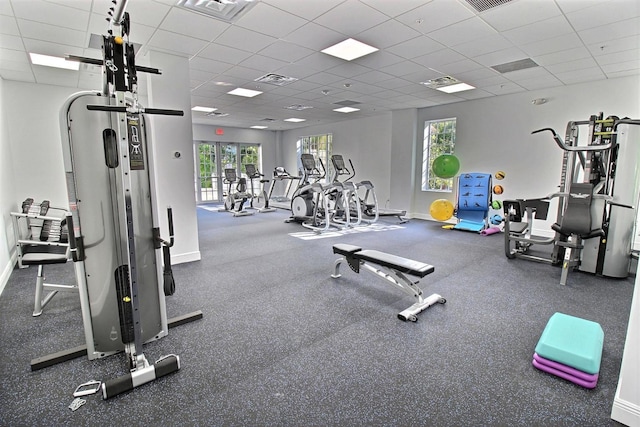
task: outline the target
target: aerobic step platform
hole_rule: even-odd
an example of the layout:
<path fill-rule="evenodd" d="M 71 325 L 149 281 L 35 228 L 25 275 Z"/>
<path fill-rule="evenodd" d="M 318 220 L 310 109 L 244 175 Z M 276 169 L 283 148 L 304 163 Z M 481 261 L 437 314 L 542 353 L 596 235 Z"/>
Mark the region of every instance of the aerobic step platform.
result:
<path fill-rule="evenodd" d="M 595 322 L 556 312 L 549 320 L 535 348 L 535 354 L 533 363 L 535 367 L 544 371 L 569 380 L 579 385 L 589 388 L 595 387 L 600 367 L 604 337 L 604 333 L 600 325 Z"/>

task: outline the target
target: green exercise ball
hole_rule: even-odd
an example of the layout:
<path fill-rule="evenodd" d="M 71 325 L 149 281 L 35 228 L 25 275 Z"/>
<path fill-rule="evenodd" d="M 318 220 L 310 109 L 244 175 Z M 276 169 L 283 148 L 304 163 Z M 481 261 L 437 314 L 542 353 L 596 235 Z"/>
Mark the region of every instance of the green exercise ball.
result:
<path fill-rule="evenodd" d="M 451 178 L 455 176 L 458 172 L 460 168 L 460 163 L 457 157 L 453 155 L 449 154 L 445 154 L 438 157 L 433 161 L 432 168 L 433 171 L 436 176 L 442 178 Z"/>
<path fill-rule="evenodd" d="M 453 216 L 454 211 L 454 207 L 452 203 L 448 200 L 444 199 L 438 199 L 431 203 L 430 210 L 430 215 L 435 219 L 439 221 L 445 221 L 449 219 Z"/>

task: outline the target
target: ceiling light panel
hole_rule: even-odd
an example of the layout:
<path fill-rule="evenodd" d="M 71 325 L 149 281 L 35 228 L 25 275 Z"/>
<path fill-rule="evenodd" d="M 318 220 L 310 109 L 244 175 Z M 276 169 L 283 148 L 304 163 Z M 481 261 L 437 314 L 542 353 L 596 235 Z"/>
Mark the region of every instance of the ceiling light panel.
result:
<path fill-rule="evenodd" d="M 446 86 L 440 87 L 436 89 L 438 90 L 447 93 L 454 93 L 468 90 L 475 89 L 475 87 L 465 83 L 457 83 L 457 84 Z"/>
<path fill-rule="evenodd" d="M 190 110 L 198 112 L 210 113 L 213 112 L 217 110 L 217 108 L 207 107 L 199 106 L 195 106 Z"/>
<path fill-rule="evenodd" d="M 302 122 L 306 121 L 306 119 L 296 118 L 287 118 L 289 119 L 284 119 L 284 121 L 288 122 L 299 123 L 297 122 Z"/>
<path fill-rule="evenodd" d="M 374 52 L 378 51 L 379 49 L 351 38 L 349 38 L 337 44 L 327 48 L 320 52 L 330 55 L 349 61 L 356 59 Z"/>
<path fill-rule="evenodd" d="M 29 53 L 30 59 L 33 65 L 38 65 L 71 70 L 79 70 L 80 62 L 72 61 L 68 61 L 64 58 L 38 54 L 34 53 Z"/>
<path fill-rule="evenodd" d="M 237 88 L 233 90 L 226 93 L 237 96 L 250 97 L 248 98 L 254 97 L 263 93 L 263 92 L 259 91 L 241 88 Z"/>
<path fill-rule="evenodd" d="M 344 113 L 349 113 L 357 111 L 360 111 L 360 109 L 351 107 L 342 107 L 340 108 L 334 109 L 333 111 Z"/>

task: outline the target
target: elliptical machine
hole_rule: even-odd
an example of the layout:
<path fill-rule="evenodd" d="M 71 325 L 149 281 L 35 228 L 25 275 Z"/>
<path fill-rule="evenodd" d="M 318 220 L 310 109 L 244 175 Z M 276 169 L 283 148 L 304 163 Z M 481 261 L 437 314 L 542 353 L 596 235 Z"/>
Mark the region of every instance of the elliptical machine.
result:
<path fill-rule="evenodd" d="M 325 193 L 326 187 L 319 182 L 326 176 L 326 170 L 321 159 L 318 159 L 321 170 L 318 167 L 312 154 L 302 154 L 301 159 L 303 176 L 299 183 L 298 187 L 295 191 L 292 198 L 291 205 L 292 216 L 284 222 L 299 222 L 305 227 L 319 233 L 328 230 L 330 227 L 328 198 Z"/>
<path fill-rule="evenodd" d="M 245 170 L 250 182 L 251 192 L 250 207 L 261 213 L 267 213 L 277 210 L 269 205 L 269 199 L 264 186 L 270 182 L 270 179 L 265 179 L 263 174 L 259 172 L 254 164 L 245 164 Z M 258 193 L 256 193 L 254 186 L 254 179 L 259 179 L 260 185 Z"/>
<path fill-rule="evenodd" d="M 351 181 L 355 176 L 355 169 L 350 158 L 349 161 L 351 169 L 347 168 L 342 155 L 338 154 L 331 155 L 334 173 L 332 183 L 339 186 L 336 188 L 335 213 L 333 217 L 333 221 L 346 227 L 354 227 L 360 225 L 362 221 L 362 212 L 361 205 L 357 190 L 357 184 Z M 340 176 L 345 177 L 340 182 Z"/>

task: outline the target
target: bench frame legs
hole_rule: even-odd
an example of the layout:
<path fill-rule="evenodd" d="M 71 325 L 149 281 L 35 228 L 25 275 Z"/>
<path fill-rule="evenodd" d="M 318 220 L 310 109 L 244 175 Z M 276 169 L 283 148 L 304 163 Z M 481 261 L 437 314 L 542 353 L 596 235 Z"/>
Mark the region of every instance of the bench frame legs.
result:
<path fill-rule="evenodd" d="M 412 305 L 398 314 L 399 320 L 417 322 L 417 315 L 429 307 L 438 303 L 442 304 L 446 303 L 446 299 L 438 294 L 433 294 L 427 297 L 423 297 L 423 291 L 411 280 L 407 276 L 401 272 L 391 268 L 380 268 L 361 260 L 349 259 L 342 257 L 335 261 L 334 273 L 330 276 L 335 279 L 341 277 L 340 271 L 340 265 L 346 261 L 355 272 L 359 272 L 360 268 L 382 278 L 404 292 L 415 297 L 417 301 Z M 354 268 L 350 262 L 359 263 L 358 267 Z"/>

